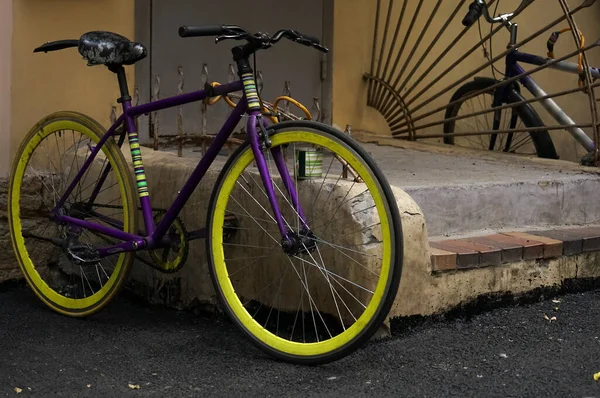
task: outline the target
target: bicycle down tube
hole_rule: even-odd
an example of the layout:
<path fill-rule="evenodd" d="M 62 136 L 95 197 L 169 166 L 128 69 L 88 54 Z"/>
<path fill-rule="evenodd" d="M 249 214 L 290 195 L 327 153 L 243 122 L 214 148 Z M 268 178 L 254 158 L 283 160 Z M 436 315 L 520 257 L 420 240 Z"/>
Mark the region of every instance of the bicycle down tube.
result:
<path fill-rule="evenodd" d="M 546 110 L 560 125 L 565 126 L 572 136 L 588 151 L 594 151 L 594 141 L 580 128 L 575 126 L 576 122 L 569 117 L 552 98 L 544 98 L 539 101 Z M 507 77 L 513 77 L 525 73 L 525 70 L 520 66 L 518 62 L 539 66 L 546 64 L 548 59 L 534 55 L 515 51 L 507 55 L 506 61 L 507 73 Z M 548 95 L 535 81 L 531 76 L 527 75 L 520 78 L 520 81 L 534 97 L 540 98 Z M 565 61 L 561 61 L 549 66 L 549 68 L 573 74 L 579 74 L 579 70 L 577 64 Z M 589 67 L 592 77 L 596 79 L 600 78 L 600 69 Z"/>
<path fill-rule="evenodd" d="M 94 231 L 124 241 L 120 244 L 98 249 L 99 256 L 104 257 L 115 253 L 143 249 L 151 249 L 158 246 L 179 213 L 191 196 L 244 114 L 249 109 L 247 95 L 243 96 L 219 132 L 160 222 L 155 226 L 152 211 L 135 124 L 135 117 L 144 114 L 202 100 L 209 96 L 208 91 L 201 90 L 132 107 L 129 101 L 123 101 L 123 113 L 95 146 L 54 210 L 55 221 L 63 222 Z M 77 218 L 63 215 L 58 212 L 93 162 L 102 147 L 122 124 L 129 137 L 130 148 L 136 174 L 143 218 L 147 233 L 145 237 Z M 276 198 L 271 177 L 263 155 L 256 125 L 257 118 L 261 117 L 259 110 L 255 109 L 248 112 L 248 123 L 247 127 L 248 137 L 273 213 L 283 239 L 286 239 L 287 230 Z M 299 204 L 288 170 L 283 161 L 280 151 L 276 147 L 272 153 L 285 187 L 301 219 L 305 225 L 305 218 Z M 238 81 L 215 87 L 210 96 L 217 96 L 237 91 L 244 88 L 242 81 Z M 99 187 L 95 187 L 95 192 L 99 191 Z M 114 225 L 120 225 L 117 221 Z"/>

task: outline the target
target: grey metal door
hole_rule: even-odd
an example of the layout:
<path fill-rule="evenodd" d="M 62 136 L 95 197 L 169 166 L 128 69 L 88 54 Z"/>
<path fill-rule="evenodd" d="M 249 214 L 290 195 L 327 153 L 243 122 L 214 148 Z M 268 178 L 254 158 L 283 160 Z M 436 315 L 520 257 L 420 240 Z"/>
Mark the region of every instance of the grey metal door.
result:
<path fill-rule="evenodd" d="M 200 89 L 206 79 L 203 64 L 208 71 L 208 80 L 226 83 L 234 77 L 231 73 L 233 64 L 230 49 L 239 42 L 225 41 L 215 45 L 213 38 L 191 38 L 183 39 L 178 36 L 178 29 L 180 25 L 236 24 L 252 32 L 260 31 L 272 33 L 279 29 L 293 29 L 322 38 L 324 22 L 324 0 L 299 1 L 291 0 L 229 0 L 223 1 L 193 0 L 145 1 L 150 10 L 140 10 L 139 4 L 136 18 L 137 32 L 146 32 L 150 41 L 150 65 L 138 67 L 138 84 L 140 88 L 142 101 L 149 99 L 154 90 L 155 76 L 160 76 L 160 98 L 176 95 L 178 91 L 178 68 L 182 66 L 184 78 L 184 92 Z M 314 97 L 323 102 L 326 73 L 327 58 L 315 50 L 284 40 L 270 50 L 257 53 L 257 69 L 264 75 L 262 97 L 269 102 L 283 94 L 285 82 L 289 81 L 290 93 L 308 107 L 312 107 Z M 201 103 L 183 106 L 183 131 L 188 134 L 200 134 L 203 130 Z M 221 100 L 218 104 L 207 107 L 205 133 L 215 134 L 231 109 Z M 177 109 L 171 109 L 160 112 L 160 134 L 177 134 Z M 149 137 L 147 123 L 141 122 L 142 137 Z M 325 93 L 326 98 L 324 108 L 329 108 L 328 99 L 329 95 Z M 144 30 L 145 17 L 149 26 Z"/>

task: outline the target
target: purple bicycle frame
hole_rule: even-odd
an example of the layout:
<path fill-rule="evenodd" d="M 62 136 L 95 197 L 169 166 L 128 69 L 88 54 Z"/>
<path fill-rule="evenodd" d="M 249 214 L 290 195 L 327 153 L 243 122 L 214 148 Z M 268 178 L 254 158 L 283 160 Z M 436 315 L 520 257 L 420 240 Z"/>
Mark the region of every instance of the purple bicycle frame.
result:
<path fill-rule="evenodd" d="M 120 244 L 98 249 L 99 257 L 105 257 L 115 253 L 126 252 L 159 247 L 168 230 L 202 179 L 242 117 L 248 110 L 245 94 L 241 99 L 226 121 L 172 204 L 169 207 L 161 221 L 156 226 L 152 214 L 150 196 L 139 196 L 147 237 L 133 234 L 114 228 L 62 214 L 59 210 L 63 207 L 66 201 L 96 157 L 98 153 L 109 138 L 115 135 L 119 126 L 124 125 L 125 131 L 130 137 L 137 132 L 135 117 L 157 111 L 203 100 L 208 97 L 209 93 L 205 89 L 132 107 L 130 101 L 123 101 L 123 113 L 115 122 L 92 150 L 82 167 L 61 198 L 52 213 L 53 219 L 58 222 L 70 224 L 124 241 Z M 267 195 L 273 210 L 273 214 L 283 239 L 288 239 L 288 231 L 279 208 L 270 174 L 262 150 L 257 128 L 257 119 L 262 117 L 259 111 L 250 111 L 248 115 L 247 129 L 249 142 Z M 284 185 L 303 224 L 306 225 L 304 214 L 300 206 L 297 193 L 280 149 L 274 147 L 271 152 Z M 210 95 L 219 96 L 244 89 L 241 80 L 215 87 Z M 98 182 L 100 186 L 104 182 L 105 175 Z M 101 187 L 96 185 L 94 192 L 98 193 Z"/>

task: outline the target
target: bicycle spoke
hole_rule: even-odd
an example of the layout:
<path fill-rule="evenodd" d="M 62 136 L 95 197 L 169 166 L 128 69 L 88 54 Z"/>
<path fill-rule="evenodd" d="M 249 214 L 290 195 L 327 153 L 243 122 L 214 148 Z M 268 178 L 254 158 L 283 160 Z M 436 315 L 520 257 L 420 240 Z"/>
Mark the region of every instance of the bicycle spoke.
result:
<path fill-rule="evenodd" d="M 269 220 L 256 217 L 252 216 L 248 216 L 247 214 L 237 213 L 239 212 L 232 211 L 228 209 L 228 213 L 241 217 L 249 217 L 253 219 L 254 220 L 259 221 L 264 223 L 277 224 L 273 219 Z M 243 210 L 245 209 L 240 205 L 238 204 L 239 207 Z"/>
<path fill-rule="evenodd" d="M 277 297 L 279 297 L 281 291 L 282 283 L 289 270 L 289 268 L 285 268 L 285 271 L 279 281 L 279 286 L 276 293 Z M 269 313 L 266 320 L 264 324 L 265 329 L 266 328 L 274 307 L 271 304 L 270 308 Z M 279 324 L 277 322 L 277 328 Z"/>
<path fill-rule="evenodd" d="M 325 176 L 322 181 L 316 196 L 310 207 L 311 209 L 315 208 L 322 189 L 333 164 L 333 160 L 336 158 L 332 157 L 328 168 Z M 314 212 L 313 214 L 313 220 L 314 218 Z"/>
<path fill-rule="evenodd" d="M 336 222 L 347 219 L 363 212 L 377 208 L 376 207 L 376 205 L 373 205 L 366 208 L 352 213 L 346 216 L 333 220 L 330 221 L 324 224 L 322 224 L 316 227 L 313 227 L 314 230 L 319 230 L 319 229 L 327 226 L 335 222 Z"/>
<path fill-rule="evenodd" d="M 224 246 L 237 247 L 253 248 L 258 249 L 264 250 L 269 249 L 268 247 L 252 245 L 242 244 L 226 243 L 225 241 L 223 244 Z"/>
<path fill-rule="evenodd" d="M 345 204 L 368 192 L 368 188 L 351 198 L 339 204 L 337 208 L 336 209 L 332 209 L 320 214 L 318 217 L 313 220 L 314 221 L 321 218 L 332 211 L 338 209 Z M 368 208 L 369 209 L 364 209 L 360 211 L 353 213 L 351 216 L 355 215 L 361 212 L 370 209 Z M 374 209 L 375 206 L 370 207 Z M 342 219 L 337 219 L 340 220 Z"/>
<path fill-rule="evenodd" d="M 374 292 L 347 279 L 337 274 L 330 271 L 324 270 L 324 272 L 338 279 L 342 280 L 363 290 L 371 294 L 374 294 Z M 293 257 L 297 259 L 318 269 L 322 270 L 322 269 L 318 264 L 312 263 L 309 261 L 298 256 Z"/>
<path fill-rule="evenodd" d="M 268 255 L 262 256 L 257 256 L 250 258 L 245 258 L 243 259 L 247 261 L 253 258 L 255 260 L 247 264 L 243 267 L 229 274 L 230 278 L 236 274 L 248 268 L 257 262 L 259 259 L 268 258 L 273 251 L 279 247 L 277 246 L 273 246 L 270 251 L 269 249 Z M 231 259 L 227 261 L 233 261 Z"/>
<path fill-rule="evenodd" d="M 234 197 L 230 198 L 235 201 L 244 211 L 246 211 L 249 217 L 274 241 L 279 244 L 278 240 L 271 235 L 262 227 L 258 221 L 253 218 L 247 210 L 240 205 Z M 255 199 L 256 202 L 261 208 L 264 212 L 267 212 L 265 208 L 260 205 L 257 200 Z"/>
<path fill-rule="evenodd" d="M 32 167 L 29 165 L 28 164 L 28 168 L 34 172 L 44 187 L 49 191 L 51 191 L 51 189 L 45 184 L 43 179 L 41 175 Z M 50 213 L 53 208 L 47 204 L 42 195 L 40 195 L 40 198 L 44 204 L 47 208 L 48 212 Z"/>

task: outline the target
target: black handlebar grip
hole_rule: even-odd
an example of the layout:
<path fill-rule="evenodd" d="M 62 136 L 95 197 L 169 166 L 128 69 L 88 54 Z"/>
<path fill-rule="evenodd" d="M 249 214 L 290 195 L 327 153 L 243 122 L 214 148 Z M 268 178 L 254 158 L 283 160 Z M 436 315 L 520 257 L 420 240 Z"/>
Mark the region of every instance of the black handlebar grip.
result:
<path fill-rule="evenodd" d="M 221 25 L 206 25 L 204 26 L 181 26 L 179 29 L 179 36 L 183 38 L 188 37 L 218 36 L 225 34 L 226 32 L 225 28 Z"/>
<path fill-rule="evenodd" d="M 291 36 L 287 34 L 287 37 L 293 39 L 291 40 L 296 40 L 296 36 L 299 40 L 296 41 L 298 41 L 302 44 L 308 45 L 309 46 L 314 45 L 318 45 L 320 44 L 320 40 L 318 38 L 308 35 L 299 32 L 294 30 L 290 30 Z"/>
<path fill-rule="evenodd" d="M 462 21 L 462 23 L 465 27 L 469 27 L 475 23 L 480 17 L 482 14 L 482 7 L 478 2 L 474 2 L 469 6 L 469 10 L 467 14 Z"/>
<path fill-rule="evenodd" d="M 304 34 L 300 34 L 303 38 L 309 41 L 313 44 L 319 45 L 320 44 L 320 40 L 318 38 Z"/>

